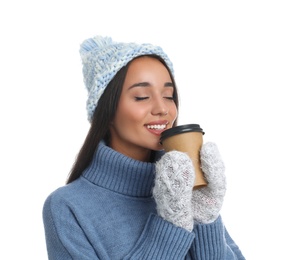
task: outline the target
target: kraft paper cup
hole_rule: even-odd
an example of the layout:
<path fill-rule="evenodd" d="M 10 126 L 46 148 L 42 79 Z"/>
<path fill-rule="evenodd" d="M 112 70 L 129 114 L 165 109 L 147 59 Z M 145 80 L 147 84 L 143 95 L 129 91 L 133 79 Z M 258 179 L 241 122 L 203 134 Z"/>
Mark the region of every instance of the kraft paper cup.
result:
<path fill-rule="evenodd" d="M 207 182 L 204 177 L 204 175 L 201 169 L 200 160 L 200 150 L 203 143 L 203 138 L 204 132 L 202 128 L 201 128 L 199 124 L 189 124 L 185 125 L 182 125 L 171 128 L 162 132 L 160 139 L 160 143 L 163 145 L 165 152 L 173 151 L 174 150 L 184 152 L 188 154 L 192 161 L 194 166 L 196 175 L 195 178 L 194 189 L 206 186 Z"/>

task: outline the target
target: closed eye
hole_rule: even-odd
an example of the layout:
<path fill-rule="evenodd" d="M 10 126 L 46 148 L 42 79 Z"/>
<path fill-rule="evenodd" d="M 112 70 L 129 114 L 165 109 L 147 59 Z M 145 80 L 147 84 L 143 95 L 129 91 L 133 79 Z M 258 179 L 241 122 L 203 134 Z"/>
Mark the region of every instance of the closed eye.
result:
<path fill-rule="evenodd" d="M 139 101 L 143 100 L 148 99 L 148 97 L 135 97 L 136 102 L 137 101 Z"/>

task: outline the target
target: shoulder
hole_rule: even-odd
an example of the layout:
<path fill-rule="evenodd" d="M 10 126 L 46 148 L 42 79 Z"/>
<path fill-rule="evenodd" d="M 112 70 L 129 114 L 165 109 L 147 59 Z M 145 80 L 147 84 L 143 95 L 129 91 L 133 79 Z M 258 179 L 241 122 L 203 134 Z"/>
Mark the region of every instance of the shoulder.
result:
<path fill-rule="evenodd" d="M 80 198 L 80 194 L 83 193 L 84 188 L 86 185 L 83 180 L 79 179 L 77 179 L 71 183 L 58 188 L 49 194 L 45 200 L 44 204 L 44 208 L 54 208 L 58 207 L 60 208 L 64 205 L 69 207 L 70 206 L 71 208 L 71 204 L 76 202 Z"/>

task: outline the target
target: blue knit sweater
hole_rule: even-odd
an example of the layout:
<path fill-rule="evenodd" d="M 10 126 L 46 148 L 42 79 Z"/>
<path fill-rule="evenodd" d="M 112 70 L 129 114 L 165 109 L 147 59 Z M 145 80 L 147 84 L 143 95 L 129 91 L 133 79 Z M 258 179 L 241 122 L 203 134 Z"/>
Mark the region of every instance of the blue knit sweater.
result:
<path fill-rule="evenodd" d="M 220 217 L 212 224 L 196 224 L 192 233 L 166 221 L 157 215 L 155 202 L 152 196 L 152 188 L 154 184 L 154 164 L 137 161 L 127 157 L 106 146 L 102 141 L 97 149 L 92 162 L 79 179 L 58 189 L 48 196 L 45 202 L 43 210 L 43 217 L 48 255 L 49 259 L 77 259 L 82 260 L 89 259 L 93 260 L 100 259 L 104 260 L 131 259 L 143 260 L 148 259 L 152 260 L 159 259 L 208 259 L 212 260 L 221 259 L 244 259 L 239 249 L 228 234 Z"/>

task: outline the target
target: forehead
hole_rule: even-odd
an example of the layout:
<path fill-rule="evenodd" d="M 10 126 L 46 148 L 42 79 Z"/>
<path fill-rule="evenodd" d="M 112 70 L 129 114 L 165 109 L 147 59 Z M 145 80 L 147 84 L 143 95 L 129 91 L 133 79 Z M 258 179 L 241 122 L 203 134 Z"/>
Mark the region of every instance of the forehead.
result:
<path fill-rule="evenodd" d="M 144 56 L 135 59 L 130 62 L 132 63 L 130 63 L 127 71 L 126 80 L 147 80 L 155 78 L 157 78 L 161 80 L 171 81 L 171 77 L 169 72 L 166 67 L 161 61 L 154 57 Z"/>
<path fill-rule="evenodd" d="M 165 66 L 158 57 L 152 56 L 139 56 L 141 57 L 137 57 L 130 62 L 129 67 L 129 68 L 132 67 L 139 66 L 143 65 L 143 66 L 147 64 L 153 64 L 157 65 L 158 64 L 160 66 L 164 66 L 164 68 L 166 68 Z"/>

